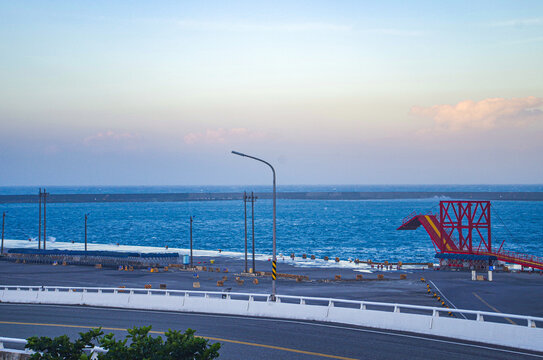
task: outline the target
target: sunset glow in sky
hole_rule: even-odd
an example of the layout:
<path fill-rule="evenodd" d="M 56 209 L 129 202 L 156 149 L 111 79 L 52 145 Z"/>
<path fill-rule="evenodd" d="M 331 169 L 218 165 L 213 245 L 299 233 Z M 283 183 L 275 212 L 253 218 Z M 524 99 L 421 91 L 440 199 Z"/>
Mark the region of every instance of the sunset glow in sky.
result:
<path fill-rule="evenodd" d="M 247 2 L 121 1 L 86 2 L 64 1 L 1 1 L 0 6 L 0 156 L 2 167 L 0 185 L 53 185 L 268 184 L 271 178 L 266 167 L 230 154 L 231 149 L 262 157 L 275 164 L 280 184 L 400 184 L 543 183 L 543 1 L 415 1 L 293 1 Z"/>

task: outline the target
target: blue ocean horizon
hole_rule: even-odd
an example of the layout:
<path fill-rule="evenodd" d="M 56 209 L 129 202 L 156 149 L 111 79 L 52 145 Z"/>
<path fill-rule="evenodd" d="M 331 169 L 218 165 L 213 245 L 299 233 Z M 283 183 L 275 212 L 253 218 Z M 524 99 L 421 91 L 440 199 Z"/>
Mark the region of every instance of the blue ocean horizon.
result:
<path fill-rule="evenodd" d="M 429 237 L 422 228 L 415 231 L 397 231 L 404 217 L 415 211 L 422 213 L 438 209 L 440 198 L 411 200 L 277 200 L 277 251 L 287 256 L 292 253 L 334 257 L 411 262 L 433 261 L 435 252 Z M 193 229 L 194 247 L 198 249 L 244 252 L 244 209 L 242 200 L 225 201 L 113 203 L 51 203 L 47 205 L 47 229 L 48 241 L 71 242 L 81 243 L 84 239 L 84 214 L 89 212 L 88 243 L 183 248 L 189 247 L 189 215 L 194 217 Z M 543 256 L 543 201 L 492 201 L 493 243 L 496 249 L 503 243 L 503 248 L 507 250 Z M 288 185 L 278 187 L 278 191 L 511 191 L 543 192 L 543 185 Z M 268 186 L 47 186 L 49 193 L 142 193 L 271 191 Z M 0 204 L 0 211 L 7 211 L 5 234 L 6 239 L 36 239 L 38 234 L 38 204 L 17 203 L 13 204 Z M 255 207 L 255 232 L 256 254 L 270 254 L 272 247 L 272 200 L 257 200 Z M 37 194 L 38 187 L 0 187 L 0 195 Z M 250 218 L 248 224 L 250 241 Z"/>
<path fill-rule="evenodd" d="M 0 195 L 28 195 L 37 194 L 39 188 L 47 188 L 48 192 L 59 194 L 134 194 L 157 193 L 218 193 L 241 192 L 245 191 L 264 192 L 272 191 L 271 185 L 155 185 L 151 186 L 145 185 L 132 185 L 128 186 L 114 185 L 90 185 L 86 186 L 76 185 L 65 185 L 61 186 L 55 185 L 43 186 L 34 185 L 30 186 L 0 186 Z M 448 192 L 543 192 L 543 184 L 481 184 L 459 185 L 452 184 L 432 185 L 419 184 L 391 185 L 352 185 L 348 184 L 334 185 L 280 185 L 276 186 L 278 192 L 433 192 L 437 191 Z"/>

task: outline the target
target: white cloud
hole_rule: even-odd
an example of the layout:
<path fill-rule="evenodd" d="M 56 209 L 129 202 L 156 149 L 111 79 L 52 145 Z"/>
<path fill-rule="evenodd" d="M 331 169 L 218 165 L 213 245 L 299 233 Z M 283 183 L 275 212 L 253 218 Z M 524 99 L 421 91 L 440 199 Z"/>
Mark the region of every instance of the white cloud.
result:
<path fill-rule="evenodd" d="M 242 32 L 265 31 L 299 32 L 322 31 L 348 31 L 352 30 L 352 26 L 330 23 L 314 22 L 292 23 L 254 23 L 232 22 L 201 21 L 195 20 L 180 20 L 175 22 L 179 27 L 190 30 L 209 31 L 237 31 Z"/>
<path fill-rule="evenodd" d="M 98 143 L 103 142 L 116 142 L 126 140 L 134 139 L 137 137 L 135 134 L 127 132 L 117 133 L 113 131 L 109 130 L 104 132 L 99 132 L 96 134 L 86 137 L 83 141 L 84 145 L 89 145 Z"/>
<path fill-rule="evenodd" d="M 179 20 L 174 22 L 180 27 L 187 30 L 208 31 L 250 32 L 315 32 L 319 31 L 326 32 L 343 32 L 358 31 L 362 33 L 387 35 L 394 36 L 405 36 L 409 37 L 422 35 L 423 33 L 417 30 L 410 30 L 394 28 L 372 28 L 364 29 L 357 28 L 351 25 L 343 24 L 316 22 L 284 23 L 261 23 L 229 22 L 204 21 L 194 20 Z"/>
<path fill-rule="evenodd" d="M 543 25 L 543 18 L 527 18 L 525 19 L 511 19 L 503 21 L 494 22 L 489 24 L 488 25 L 492 27 L 517 27 L 530 26 Z"/>
<path fill-rule="evenodd" d="M 252 131 L 246 128 L 232 128 L 228 129 L 220 128 L 216 129 L 208 129 L 202 132 L 193 132 L 189 133 L 184 136 L 184 142 L 190 145 L 198 143 L 213 144 L 221 144 L 239 140 L 255 140 L 264 139 L 265 133 Z"/>
<path fill-rule="evenodd" d="M 533 37 L 531 38 L 523 38 L 519 40 L 517 40 L 505 42 L 502 44 L 508 45 L 527 44 L 541 42 L 543 42 L 543 37 Z"/>
<path fill-rule="evenodd" d="M 367 33 L 374 34 L 378 34 L 394 36 L 413 37 L 417 37 L 423 35 L 423 32 L 418 30 L 411 30 L 392 28 L 375 28 L 373 29 L 368 29 L 362 30 L 362 32 Z"/>
<path fill-rule="evenodd" d="M 539 107 L 543 106 L 543 98 L 531 96 L 523 98 L 514 98 L 510 99 L 498 98 L 490 98 L 479 101 L 466 100 L 454 105 L 445 104 L 428 107 L 413 106 L 409 114 L 421 117 L 433 119 L 436 129 L 456 131 L 466 129 L 490 129 L 501 126 L 523 126 L 530 122 L 537 120 L 543 120 L 543 112 Z"/>

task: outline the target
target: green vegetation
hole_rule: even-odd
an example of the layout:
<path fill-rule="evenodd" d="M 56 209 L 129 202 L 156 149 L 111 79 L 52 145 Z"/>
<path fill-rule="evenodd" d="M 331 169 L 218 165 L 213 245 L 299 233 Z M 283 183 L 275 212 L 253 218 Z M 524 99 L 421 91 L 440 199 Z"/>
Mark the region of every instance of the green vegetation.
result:
<path fill-rule="evenodd" d="M 165 342 L 161 336 L 150 337 L 151 325 L 138 328 L 128 329 L 128 334 L 124 340 L 116 340 L 112 333 L 105 335 L 100 328 L 90 330 L 84 333 L 79 333 L 80 337 L 73 342 L 65 335 L 52 339 L 48 337 L 29 337 L 26 348 L 37 352 L 30 357 L 34 360 L 87 360 L 91 357 L 88 351 L 84 351 L 85 347 L 99 346 L 107 350 L 107 353 L 98 353 L 98 359 L 103 360 L 164 360 L 168 359 L 179 360 L 211 360 L 219 357 L 220 343 L 209 344 L 209 340 L 194 336 L 195 330 L 187 329 L 184 333 L 174 330 L 168 330 L 165 334 Z"/>

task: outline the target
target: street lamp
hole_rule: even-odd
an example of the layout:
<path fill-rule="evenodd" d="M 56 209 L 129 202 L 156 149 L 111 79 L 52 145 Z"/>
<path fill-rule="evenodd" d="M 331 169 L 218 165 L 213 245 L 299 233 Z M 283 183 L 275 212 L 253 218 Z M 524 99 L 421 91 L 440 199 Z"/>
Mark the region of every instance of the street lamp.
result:
<path fill-rule="evenodd" d="M 275 301 L 276 291 L 276 261 L 277 263 L 276 256 L 276 175 L 275 170 L 271 164 L 259 158 L 242 153 L 236 151 L 232 151 L 232 154 L 253 159 L 254 160 L 261 162 L 267 165 L 271 168 L 273 175 L 273 247 L 272 270 L 272 301 Z"/>

